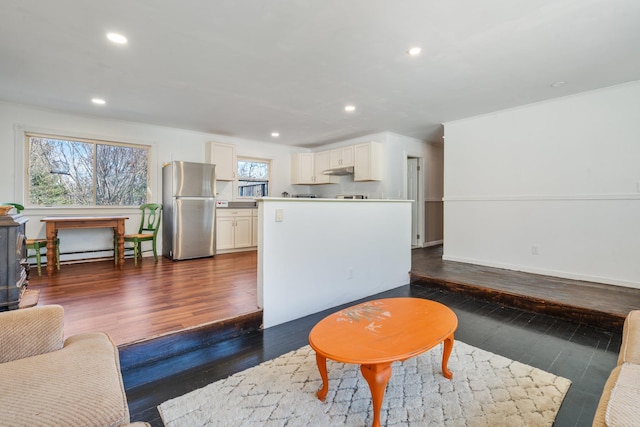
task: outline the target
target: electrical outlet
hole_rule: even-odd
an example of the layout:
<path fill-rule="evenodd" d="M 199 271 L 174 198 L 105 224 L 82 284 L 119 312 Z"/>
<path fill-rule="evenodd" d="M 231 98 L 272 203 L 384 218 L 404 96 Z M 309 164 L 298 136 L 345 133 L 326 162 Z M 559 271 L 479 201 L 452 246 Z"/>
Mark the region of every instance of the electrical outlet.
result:
<path fill-rule="evenodd" d="M 276 222 L 283 222 L 284 218 L 284 210 L 282 209 L 276 209 L 276 219 L 275 217 Z"/>
<path fill-rule="evenodd" d="M 348 270 L 347 279 L 352 279 L 353 277 L 353 268 L 349 268 Z"/>
<path fill-rule="evenodd" d="M 532 247 L 531 245 L 531 254 L 534 255 L 539 255 L 539 250 L 538 246 L 533 245 Z"/>

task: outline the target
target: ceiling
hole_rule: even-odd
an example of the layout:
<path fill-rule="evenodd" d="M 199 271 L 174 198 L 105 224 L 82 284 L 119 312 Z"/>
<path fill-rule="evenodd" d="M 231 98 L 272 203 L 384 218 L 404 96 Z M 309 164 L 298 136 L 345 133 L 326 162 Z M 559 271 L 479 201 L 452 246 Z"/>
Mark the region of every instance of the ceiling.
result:
<path fill-rule="evenodd" d="M 442 123 L 511 107 L 640 79 L 640 1 L 636 0 L 328 0 L 109 0 L 7 0 L 0 2 L 0 100 L 101 117 L 126 120 L 300 146 L 314 146 L 387 130 L 428 141 L 442 140 Z M 116 46 L 105 38 L 110 30 L 125 35 L 130 43 Z M 415 45 L 423 48 L 420 56 L 410 57 L 406 51 Z M 106 105 L 91 104 L 93 96 L 105 99 Z M 357 107 L 353 113 L 344 112 L 347 103 Z"/>

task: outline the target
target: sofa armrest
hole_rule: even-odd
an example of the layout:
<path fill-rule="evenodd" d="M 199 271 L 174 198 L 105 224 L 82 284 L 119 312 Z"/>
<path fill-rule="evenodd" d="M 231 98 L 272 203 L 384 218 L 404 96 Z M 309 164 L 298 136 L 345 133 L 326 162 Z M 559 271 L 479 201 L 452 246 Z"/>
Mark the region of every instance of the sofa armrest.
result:
<path fill-rule="evenodd" d="M 618 360 L 618 365 L 625 363 L 629 363 L 640 364 L 640 310 L 634 310 L 629 313 L 625 320 L 623 330 L 622 342 Z"/>
<path fill-rule="evenodd" d="M 63 345 L 64 312 L 62 307 L 58 305 L 49 305 L 9 311 L 0 313 L 0 363 L 7 362 L 59 350 Z"/>
<path fill-rule="evenodd" d="M 77 334 L 67 339 L 64 346 L 61 350 L 0 364 L 0 377 L 4 387 L 0 396 L 0 426 L 13 426 L 117 427 L 129 424 L 129 412 L 119 365 L 119 354 L 117 348 L 105 333 L 96 332 Z"/>

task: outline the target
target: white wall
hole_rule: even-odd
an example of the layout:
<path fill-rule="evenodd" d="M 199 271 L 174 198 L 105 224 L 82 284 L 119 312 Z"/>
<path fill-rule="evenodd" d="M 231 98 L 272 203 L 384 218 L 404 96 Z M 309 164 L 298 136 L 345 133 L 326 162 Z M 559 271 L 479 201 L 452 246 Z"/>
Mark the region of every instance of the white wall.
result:
<path fill-rule="evenodd" d="M 248 140 L 225 136 L 131 122 L 103 119 L 96 117 L 82 116 L 8 103 L 0 102 L 0 151 L 2 155 L 0 162 L 0 201 L 13 201 L 28 205 L 23 194 L 24 160 L 24 131 L 33 131 L 75 137 L 82 137 L 149 145 L 151 149 L 150 177 L 151 202 L 161 202 L 161 168 L 164 163 L 173 160 L 206 162 L 205 153 L 206 142 L 213 140 L 235 144 L 238 155 L 267 158 L 272 160 L 273 177 L 271 187 L 273 194 L 279 194 L 283 191 L 290 191 L 290 157 L 292 152 L 301 150 L 295 147 L 288 147 L 266 142 Z M 94 208 L 73 209 L 29 208 L 24 212 L 30 219 L 27 228 L 27 235 L 44 237 L 44 225 L 38 220 L 47 215 L 125 214 L 132 218 L 126 222 L 127 232 L 137 231 L 139 220 L 138 210 L 134 208 Z M 111 247 L 111 232 L 107 229 L 90 230 L 60 230 L 62 252 L 102 249 Z"/>
<path fill-rule="evenodd" d="M 269 327 L 407 284 L 409 279 L 408 274 L 411 267 L 411 205 L 408 201 L 281 199 L 266 199 L 259 201 L 258 302 L 263 309 L 264 327 Z M 276 210 L 281 210 L 283 215 L 281 223 L 276 221 Z"/>
<path fill-rule="evenodd" d="M 445 214 L 444 259 L 640 288 L 640 81 L 445 124 Z"/>

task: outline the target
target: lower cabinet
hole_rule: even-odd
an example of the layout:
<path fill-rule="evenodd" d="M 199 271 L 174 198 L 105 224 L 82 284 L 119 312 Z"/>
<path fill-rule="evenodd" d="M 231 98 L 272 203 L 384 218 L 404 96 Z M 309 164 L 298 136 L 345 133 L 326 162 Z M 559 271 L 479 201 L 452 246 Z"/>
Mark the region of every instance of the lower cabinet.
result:
<path fill-rule="evenodd" d="M 216 252 L 232 251 L 238 249 L 252 248 L 255 246 L 253 242 L 253 220 L 252 213 L 253 209 L 218 209 L 216 223 Z"/>

